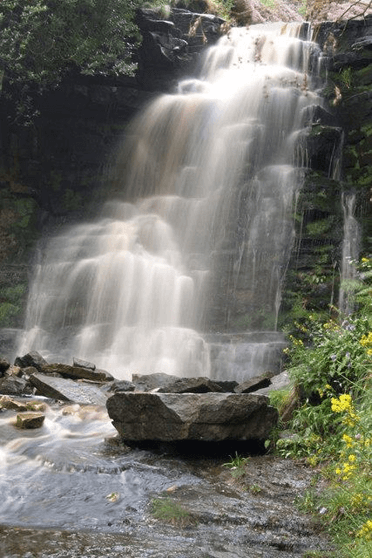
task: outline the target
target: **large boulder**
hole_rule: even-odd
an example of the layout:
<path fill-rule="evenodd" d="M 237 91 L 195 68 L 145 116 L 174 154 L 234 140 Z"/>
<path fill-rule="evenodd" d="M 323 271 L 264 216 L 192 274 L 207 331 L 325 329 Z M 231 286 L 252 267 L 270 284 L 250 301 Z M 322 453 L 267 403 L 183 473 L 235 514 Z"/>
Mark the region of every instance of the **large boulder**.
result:
<path fill-rule="evenodd" d="M 192 440 L 214 441 L 241 440 L 263 440 L 267 438 L 271 430 L 277 422 L 278 416 L 277 410 L 269 405 L 269 400 L 265 395 L 245 394 L 203 393 L 199 394 L 193 393 L 176 394 L 170 393 L 156 393 L 118 392 L 107 399 L 107 407 L 108 413 L 120 435 L 126 441 L 169 441 Z"/>

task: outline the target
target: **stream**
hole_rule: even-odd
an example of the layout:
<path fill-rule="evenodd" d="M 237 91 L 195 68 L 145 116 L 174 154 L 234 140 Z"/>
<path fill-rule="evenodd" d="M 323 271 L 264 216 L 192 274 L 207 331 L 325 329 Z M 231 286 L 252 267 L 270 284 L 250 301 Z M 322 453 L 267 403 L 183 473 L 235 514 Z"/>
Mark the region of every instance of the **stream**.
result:
<path fill-rule="evenodd" d="M 235 455 L 233 448 L 211 445 L 179 447 L 161 446 L 148 449 L 128 448 L 118 439 L 104 408 L 53 404 L 48 405 L 44 425 L 37 430 L 20 430 L 15 427 L 15 413 L 7 410 L 1 413 L 0 491 L 2 496 L 0 507 L 0 556 L 7 558 L 99 558 L 128 556 L 138 558 L 152 557 L 193 558 L 249 557 L 282 558 L 304 556 L 308 550 L 327 549 L 327 542 L 315 521 L 299 512 L 296 501 L 312 487 L 315 472 L 301 463 L 266 455 L 252 455 L 245 460 L 243 467 L 231 468 L 225 466 Z"/>

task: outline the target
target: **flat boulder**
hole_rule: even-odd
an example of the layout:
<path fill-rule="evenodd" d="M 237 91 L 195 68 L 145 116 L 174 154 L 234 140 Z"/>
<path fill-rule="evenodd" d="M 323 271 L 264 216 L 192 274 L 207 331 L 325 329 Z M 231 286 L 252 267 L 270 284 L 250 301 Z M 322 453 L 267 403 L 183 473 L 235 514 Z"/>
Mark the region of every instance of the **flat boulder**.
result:
<path fill-rule="evenodd" d="M 270 406 L 268 396 L 252 394 L 210 393 L 188 393 L 176 394 L 172 393 L 118 392 L 107 399 L 107 411 L 115 427 L 124 441 L 162 441 L 166 442 L 186 440 L 213 441 L 230 441 L 265 440 L 278 421 L 278 412 L 274 407 Z"/>
<path fill-rule="evenodd" d="M 79 379 L 84 379 L 89 380 L 95 382 L 110 382 L 114 380 L 113 376 L 107 372 L 103 370 L 93 369 L 88 367 L 76 366 L 72 366 L 67 364 L 59 363 L 55 363 L 51 364 L 48 364 L 41 366 L 40 371 L 44 374 L 48 375 L 59 374 L 60 376 L 78 380 Z"/>
<path fill-rule="evenodd" d="M 63 401 L 69 401 L 80 404 L 105 406 L 107 398 L 103 391 L 93 384 L 85 383 L 82 381 L 74 381 L 70 379 L 44 375 L 45 374 L 36 373 L 31 375 L 29 380 L 31 385 L 37 389 L 38 393 L 46 397 Z"/>

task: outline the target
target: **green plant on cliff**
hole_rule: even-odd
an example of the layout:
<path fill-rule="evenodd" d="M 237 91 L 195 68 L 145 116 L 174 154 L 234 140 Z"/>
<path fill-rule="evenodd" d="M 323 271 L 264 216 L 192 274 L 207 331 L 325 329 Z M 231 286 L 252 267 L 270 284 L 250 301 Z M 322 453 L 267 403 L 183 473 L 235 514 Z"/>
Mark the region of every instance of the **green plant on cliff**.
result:
<path fill-rule="evenodd" d="M 13 325 L 13 321 L 19 314 L 21 310 L 21 300 L 24 295 L 25 291 L 25 286 L 21 284 L 11 287 L 7 287 L 0 290 L 0 327 L 10 327 Z"/>
<path fill-rule="evenodd" d="M 134 47 L 139 41 L 138 30 L 134 22 L 135 9 L 141 5 L 140 0 L 32 0 L 1 0 L 0 5 L 0 72 L 4 74 L 8 94 L 12 94 L 17 100 L 18 117 L 31 117 L 34 94 L 43 93 L 47 88 L 55 87 L 68 72 L 77 70 L 86 75 L 101 74 L 123 75 L 133 74 L 135 66 L 132 56 Z"/>

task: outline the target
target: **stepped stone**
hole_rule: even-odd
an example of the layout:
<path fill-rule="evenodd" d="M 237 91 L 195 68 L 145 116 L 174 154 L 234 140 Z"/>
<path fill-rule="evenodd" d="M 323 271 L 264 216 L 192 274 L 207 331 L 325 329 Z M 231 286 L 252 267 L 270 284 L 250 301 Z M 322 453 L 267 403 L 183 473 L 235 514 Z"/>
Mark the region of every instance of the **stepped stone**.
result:
<path fill-rule="evenodd" d="M 190 393 L 177 394 L 165 393 L 151 393 L 117 392 L 107 400 L 107 407 L 108 413 L 120 435 L 125 441 L 168 441 L 191 440 L 216 441 L 233 440 L 263 440 L 267 438 L 271 430 L 277 422 L 278 416 L 277 410 L 268 404 L 268 397 L 261 395 L 243 394 L 205 393 L 200 394 Z"/>

